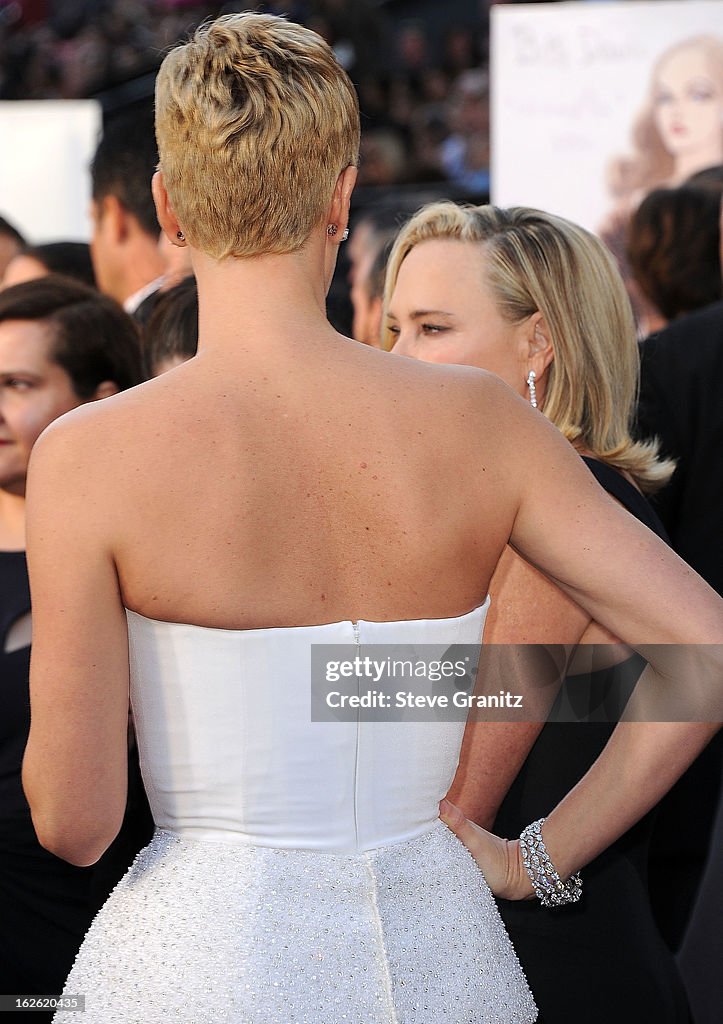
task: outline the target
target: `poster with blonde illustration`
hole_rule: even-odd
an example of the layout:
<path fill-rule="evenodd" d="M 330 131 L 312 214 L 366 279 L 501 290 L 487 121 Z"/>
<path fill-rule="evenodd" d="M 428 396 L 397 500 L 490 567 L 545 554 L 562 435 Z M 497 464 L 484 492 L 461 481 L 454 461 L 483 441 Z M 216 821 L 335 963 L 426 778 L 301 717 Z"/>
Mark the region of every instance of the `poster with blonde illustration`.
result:
<path fill-rule="evenodd" d="M 602 235 L 615 249 L 627 218 L 652 189 L 677 186 L 702 169 L 723 163 L 723 2 L 719 0 L 673 0 L 649 2 L 628 2 L 599 4 L 567 3 L 494 6 L 492 13 L 492 198 L 498 205 L 531 205 L 561 214 Z"/>

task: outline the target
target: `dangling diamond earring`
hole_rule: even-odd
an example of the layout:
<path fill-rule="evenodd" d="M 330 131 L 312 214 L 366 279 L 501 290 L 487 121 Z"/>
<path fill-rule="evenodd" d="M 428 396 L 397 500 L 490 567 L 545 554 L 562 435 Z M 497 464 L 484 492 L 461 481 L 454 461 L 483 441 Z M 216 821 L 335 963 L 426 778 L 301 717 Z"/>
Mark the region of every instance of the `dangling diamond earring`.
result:
<path fill-rule="evenodd" d="M 527 377 L 527 386 L 529 390 L 529 400 L 532 407 L 537 409 L 536 384 L 535 386 L 536 374 L 534 370 L 530 370 Z"/>

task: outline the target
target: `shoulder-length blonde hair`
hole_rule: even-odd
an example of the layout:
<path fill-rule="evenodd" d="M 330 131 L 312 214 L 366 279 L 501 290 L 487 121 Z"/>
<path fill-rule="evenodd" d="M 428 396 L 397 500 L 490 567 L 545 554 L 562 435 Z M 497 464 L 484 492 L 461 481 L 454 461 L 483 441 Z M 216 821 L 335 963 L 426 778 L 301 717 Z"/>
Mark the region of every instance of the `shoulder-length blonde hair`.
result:
<path fill-rule="evenodd" d="M 550 366 L 542 411 L 572 443 L 620 470 L 630 473 L 644 492 L 653 492 L 669 479 L 675 464 L 658 459 L 658 443 L 633 441 L 631 431 L 639 381 L 639 356 L 629 299 L 611 255 L 597 237 L 565 219 L 533 209 L 459 206 L 448 201 L 426 205 L 400 230 L 389 257 L 384 296 L 386 313 L 403 260 L 419 242 L 442 238 L 479 243 L 480 275 L 490 286 L 501 315 L 511 323 L 520 323 L 539 311 L 545 318 L 555 356 Z"/>
<path fill-rule="evenodd" d="M 652 69 L 645 104 L 633 123 L 632 132 L 632 154 L 612 160 L 608 169 L 608 184 L 613 195 L 622 201 L 640 191 L 645 192 L 669 182 L 674 171 L 675 161 L 664 145 L 655 123 L 655 111 L 659 72 L 669 59 L 680 52 L 691 49 L 697 49 L 707 58 L 711 71 L 723 95 L 723 38 L 704 34 L 678 41 L 662 53 L 655 62 Z M 723 122 L 720 132 L 723 139 Z"/>

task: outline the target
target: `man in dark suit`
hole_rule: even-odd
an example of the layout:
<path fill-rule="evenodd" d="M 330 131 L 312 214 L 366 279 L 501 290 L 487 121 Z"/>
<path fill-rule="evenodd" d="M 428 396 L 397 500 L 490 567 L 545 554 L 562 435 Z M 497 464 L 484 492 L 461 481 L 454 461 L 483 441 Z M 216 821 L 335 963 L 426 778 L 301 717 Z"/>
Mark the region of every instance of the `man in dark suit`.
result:
<path fill-rule="evenodd" d="M 643 342 L 638 423 L 640 437 L 659 437 L 663 454 L 677 459 L 677 467 L 670 482 L 653 501 L 670 536 L 673 547 L 721 596 L 723 589 L 723 300 L 679 319 Z M 719 1019 L 709 1011 L 722 995 L 720 929 L 711 933 L 701 915 L 711 894 L 702 893 L 695 901 L 710 850 L 707 880 L 723 866 L 714 862 L 723 859 L 723 806 L 720 810 L 716 844 L 710 847 L 716 811 L 720 805 L 723 735 L 721 731 L 664 800 L 653 841 L 650 874 L 651 894 L 659 925 L 672 949 L 682 949 L 680 965 L 696 1020 L 702 1023 Z M 669 877 L 675 877 L 675 888 L 666 885 Z"/>
<path fill-rule="evenodd" d="M 92 222 L 91 255 L 99 289 L 123 305 L 126 311 L 142 322 L 146 321 L 155 301 L 158 289 L 165 283 L 166 263 L 159 245 L 160 232 L 151 191 L 151 180 L 158 161 L 152 114 L 131 112 L 116 117 L 106 125 L 91 166 L 92 186 Z"/>
<path fill-rule="evenodd" d="M 673 547 L 719 594 L 723 592 L 723 301 L 681 318 L 644 342 L 642 351 L 641 388 L 638 414 L 639 432 L 644 437 L 657 436 L 661 442 L 662 453 L 674 457 L 678 464 L 671 481 L 655 499 L 655 506 L 669 534 Z"/>

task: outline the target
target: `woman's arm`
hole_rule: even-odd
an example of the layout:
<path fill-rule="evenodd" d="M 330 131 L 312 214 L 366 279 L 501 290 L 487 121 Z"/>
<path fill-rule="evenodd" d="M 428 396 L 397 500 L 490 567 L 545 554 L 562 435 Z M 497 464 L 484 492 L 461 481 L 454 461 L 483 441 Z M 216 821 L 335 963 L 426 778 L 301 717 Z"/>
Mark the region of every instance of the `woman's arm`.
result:
<path fill-rule="evenodd" d="M 595 620 L 644 654 L 650 662 L 637 685 L 635 698 L 667 693 L 672 685 L 678 694 L 691 695 L 687 720 L 623 722 L 588 773 L 548 817 L 543 833 L 550 856 L 561 876 L 569 876 L 600 853 L 650 809 L 685 770 L 720 726 L 723 682 L 723 600 L 654 535 L 607 496 L 555 428 L 515 400 L 503 444 L 510 487 L 516 489 L 517 510 L 509 541 L 527 560 L 544 572 Z M 531 888 L 520 863 L 518 844 L 501 841 L 464 820 L 458 810 L 443 808 L 445 820 L 475 852 L 495 893 L 517 899 L 529 895 Z"/>
<path fill-rule="evenodd" d="M 520 644 L 531 643 L 576 645 L 590 622 L 589 616 L 546 577 L 508 547 L 499 562 L 489 587 L 491 601 L 484 632 L 484 644 Z M 548 686 L 542 696 L 547 698 L 547 705 L 525 722 L 489 722 L 469 721 L 465 730 L 458 769 L 447 798 L 470 819 L 487 828 L 491 827 L 502 802 L 543 727 L 546 712 L 555 694 Z"/>
<path fill-rule="evenodd" d="M 677 644 L 718 644 L 723 642 L 723 600 L 661 540 L 606 494 L 559 432 L 539 416 L 532 424 L 524 408 L 511 438 L 515 448 L 506 447 L 510 473 L 514 475 L 516 511 L 509 542 L 530 563 L 544 573 L 592 618 L 631 646 Z M 517 444 L 523 452 L 534 450 L 535 459 L 523 459 L 517 452 Z"/>
<path fill-rule="evenodd" d="M 28 491 L 28 553 L 33 602 L 33 642 L 30 679 L 32 721 L 23 767 L 23 783 L 39 840 L 45 848 L 76 865 L 94 864 L 119 832 L 126 804 L 129 677 L 126 620 L 113 559 L 103 532 L 103 500 L 93 478 L 92 441 L 81 420 L 64 424 L 62 432 L 51 429 L 34 447 Z"/>
<path fill-rule="evenodd" d="M 664 796 L 718 730 L 720 723 L 624 722 L 618 725 L 601 755 L 582 779 L 546 818 L 543 830 L 545 845 L 558 873 L 564 880 L 589 863 L 632 826 Z M 479 827 L 450 801 L 442 801 L 439 815 L 467 847 L 479 864 L 492 891 L 496 896 L 513 900 L 529 898 L 535 894 L 522 862 L 518 840 L 502 839 Z"/>

